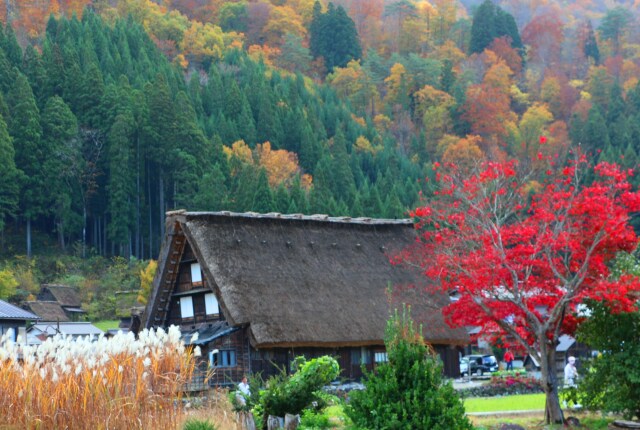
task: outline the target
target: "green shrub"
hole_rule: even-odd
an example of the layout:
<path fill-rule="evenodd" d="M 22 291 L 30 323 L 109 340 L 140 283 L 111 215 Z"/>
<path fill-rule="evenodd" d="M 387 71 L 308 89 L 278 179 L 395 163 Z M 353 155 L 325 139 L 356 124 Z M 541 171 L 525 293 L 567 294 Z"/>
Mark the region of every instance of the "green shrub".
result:
<path fill-rule="evenodd" d="M 266 388 L 260 395 L 260 403 L 262 410 L 262 421 L 265 428 L 268 415 L 283 417 L 287 414 L 300 414 L 303 410 L 319 400 L 317 393 L 323 386 L 328 384 L 338 376 L 340 368 L 336 360 L 328 356 L 324 356 L 307 361 L 302 358 L 295 359 L 297 368 L 294 374 L 289 377 L 284 370 L 279 374 L 271 377 L 266 381 Z"/>
<path fill-rule="evenodd" d="M 211 421 L 207 420 L 203 420 L 192 418 L 186 421 L 183 430 L 215 430 L 218 428 Z"/>
<path fill-rule="evenodd" d="M 346 408 L 346 412 L 356 426 L 369 429 L 404 429 L 457 430 L 472 429 L 472 425 L 465 416 L 464 406 L 451 384 L 443 380 L 442 365 L 436 355 L 425 343 L 421 334 L 415 331 L 413 322 L 406 310 L 400 318 L 397 313 L 388 322 L 385 340 L 389 361 L 377 367 L 375 373 L 366 373 L 364 381 L 365 391 L 352 391 L 350 404 Z"/>
<path fill-rule="evenodd" d="M 598 356 L 580 363 L 578 384 L 577 389 L 565 389 L 563 395 L 566 400 L 580 403 L 588 409 L 622 414 L 626 419 L 640 418 L 640 343 L 637 338 L 640 331 L 640 311 L 636 310 L 628 313 L 614 311 L 606 304 L 594 302 L 587 302 L 592 316 L 581 325 L 578 331 L 578 340 L 601 352 Z"/>
<path fill-rule="evenodd" d="M 326 429 L 331 428 L 329 417 L 322 413 L 309 409 L 303 411 L 301 418 L 300 429 L 302 430 L 307 429 L 311 430 L 320 429 Z"/>

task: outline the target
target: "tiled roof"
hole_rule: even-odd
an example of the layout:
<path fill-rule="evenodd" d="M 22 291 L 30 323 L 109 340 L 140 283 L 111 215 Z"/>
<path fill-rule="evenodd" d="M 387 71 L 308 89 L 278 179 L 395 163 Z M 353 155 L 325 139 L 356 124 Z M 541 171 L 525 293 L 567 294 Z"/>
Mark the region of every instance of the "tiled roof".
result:
<path fill-rule="evenodd" d="M 36 320 L 41 319 L 32 313 L 10 304 L 4 301 L 0 300 L 0 319 L 9 319 L 32 320 Z"/>
<path fill-rule="evenodd" d="M 30 329 L 30 331 L 36 331 L 45 332 L 50 335 L 54 335 L 58 333 L 74 336 L 98 335 L 103 333 L 103 331 L 93 325 L 89 322 L 62 322 L 60 323 L 51 322 L 47 323 L 40 323 L 33 325 Z"/>

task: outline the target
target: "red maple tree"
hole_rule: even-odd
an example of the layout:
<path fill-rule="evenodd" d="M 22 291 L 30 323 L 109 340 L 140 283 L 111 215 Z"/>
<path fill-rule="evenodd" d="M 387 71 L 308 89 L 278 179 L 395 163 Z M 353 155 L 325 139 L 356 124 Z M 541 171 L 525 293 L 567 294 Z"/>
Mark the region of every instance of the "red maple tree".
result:
<path fill-rule="evenodd" d="M 444 290 L 455 298 L 444 311 L 450 325 L 482 327 L 482 334 L 498 335 L 515 343 L 540 362 L 543 386 L 546 394 L 546 421 L 560 423 L 565 420 L 559 402 L 556 371 L 555 350 L 560 335 L 573 333 L 579 320 L 578 306 L 587 298 L 608 302 L 615 310 L 630 310 L 634 303 L 628 293 L 640 290 L 640 280 L 630 277 L 610 280 L 608 262 L 620 251 L 631 251 L 636 247 L 638 238 L 629 222 L 631 213 L 640 210 L 640 194 L 627 182 L 631 171 L 623 171 L 616 164 L 603 163 L 593 166 L 584 155 L 576 155 L 561 167 L 539 154 L 544 166 L 540 169 L 541 159 L 533 163 L 505 162 L 486 162 L 470 173 L 462 171 L 451 165 L 435 167 L 437 192 L 412 213 L 421 234 L 416 244 L 396 257 L 397 262 L 418 266 L 429 279 L 436 280 L 434 288 Z"/>

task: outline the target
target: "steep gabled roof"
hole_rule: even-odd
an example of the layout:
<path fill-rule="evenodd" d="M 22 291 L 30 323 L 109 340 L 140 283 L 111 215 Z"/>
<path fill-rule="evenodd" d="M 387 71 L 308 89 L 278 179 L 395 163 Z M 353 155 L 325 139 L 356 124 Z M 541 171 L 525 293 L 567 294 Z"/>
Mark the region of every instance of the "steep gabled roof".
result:
<path fill-rule="evenodd" d="M 231 326 L 249 326 L 254 346 L 329 346 L 382 344 L 386 322 L 391 308 L 400 307 L 403 302 L 411 303 L 415 319 L 422 324 L 424 337 L 433 343 L 465 344 L 469 340 L 464 329 L 451 329 L 445 323 L 440 311 L 449 298 L 425 293 L 425 279 L 419 273 L 390 264 L 389 258 L 415 241 L 416 237 L 411 220 L 385 220 L 362 218 L 335 218 L 319 216 L 216 212 L 212 213 L 173 212 L 167 215 L 167 234 L 161 253 L 153 291 L 143 319 L 144 327 L 154 326 L 154 314 L 159 305 L 158 289 L 168 275 L 168 261 L 174 259 L 170 250 L 173 237 L 183 233 L 200 263 L 208 284 L 219 291 L 221 308 Z"/>
<path fill-rule="evenodd" d="M 24 303 L 24 307 L 28 309 L 44 321 L 56 321 L 64 322 L 71 321 L 58 301 L 28 301 Z"/>
<path fill-rule="evenodd" d="M 37 320 L 40 318 L 32 313 L 11 304 L 0 299 L 0 320 L 4 320 L 8 319 L 15 320 Z"/>
<path fill-rule="evenodd" d="M 80 308 L 81 306 L 81 301 L 77 291 L 75 288 L 69 286 L 49 284 L 45 284 L 41 286 L 43 292 L 47 290 L 50 292 L 54 300 L 58 302 L 61 306 L 65 307 Z"/>

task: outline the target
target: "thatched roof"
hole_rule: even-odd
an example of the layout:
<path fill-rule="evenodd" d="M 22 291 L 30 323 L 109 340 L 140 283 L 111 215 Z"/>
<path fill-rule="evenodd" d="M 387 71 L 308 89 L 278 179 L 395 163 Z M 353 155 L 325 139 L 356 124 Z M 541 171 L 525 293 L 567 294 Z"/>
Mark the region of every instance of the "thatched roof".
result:
<path fill-rule="evenodd" d="M 446 325 L 440 311 L 449 298 L 424 293 L 425 279 L 420 274 L 391 264 L 389 258 L 415 241 L 415 234 L 411 220 L 385 220 L 362 218 L 334 218 L 318 216 L 216 212 L 212 213 L 173 212 L 168 214 L 166 239 L 161 252 L 154 290 L 158 289 L 166 275 L 165 265 L 170 253 L 170 238 L 183 232 L 200 263 L 207 282 L 219 290 L 221 308 L 231 326 L 248 326 L 254 346 L 346 346 L 382 344 L 386 324 L 391 308 L 400 307 L 402 302 L 411 302 L 415 319 L 422 324 L 424 337 L 433 343 L 465 344 L 468 340 L 465 330 L 453 330 Z M 153 324 L 152 310 L 157 307 L 158 295 L 153 291 L 143 322 L 147 327 Z"/>
<path fill-rule="evenodd" d="M 58 301 L 26 301 L 23 306 L 41 318 L 44 321 L 57 321 L 66 322 L 71 321 Z"/>
<path fill-rule="evenodd" d="M 81 304 L 80 298 L 76 289 L 69 286 L 49 284 L 43 284 L 41 287 L 41 291 L 37 298 L 43 297 L 42 300 L 56 300 L 62 307 L 80 308 Z"/>

